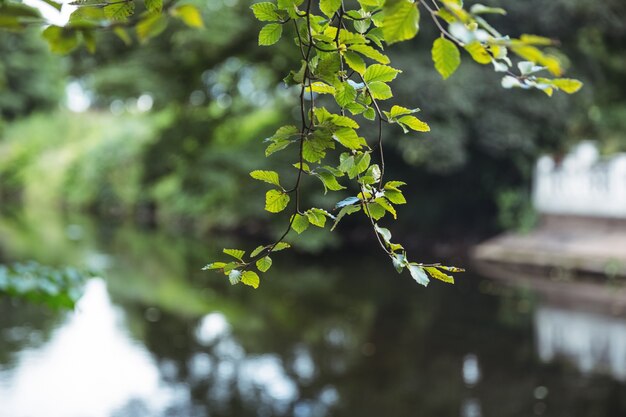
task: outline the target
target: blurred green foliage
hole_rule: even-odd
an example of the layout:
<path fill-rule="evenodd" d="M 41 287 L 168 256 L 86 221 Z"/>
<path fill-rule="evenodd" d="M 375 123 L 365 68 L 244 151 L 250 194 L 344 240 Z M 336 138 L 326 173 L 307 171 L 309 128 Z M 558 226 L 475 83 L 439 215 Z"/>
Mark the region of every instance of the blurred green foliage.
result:
<path fill-rule="evenodd" d="M 57 105 L 62 96 L 65 79 L 60 57 L 49 54 L 47 45 L 36 30 L 30 30 L 20 33 L 0 32 L 0 39 L 0 100 L 0 127 L 3 120 L 9 121 L 37 110 L 49 109 Z"/>
<path fill-rule="evenodd" d="M 100 32 L 95 55 L 81 49 L 69 57 L 70 76 L 79 80 L 91 96 L 94 112 L 84 115 L 61 113 L 50 116 L 39 115 L 12 126 L 0 141 L 0 195 L 36 198 L 46 195 L 72 208 L 89 208 L 99 212 L 146 216 L 168 224 L 201 231 L 219 227 L 251 232 L 262 230 L 262 189 L 247 178 L 247 171 L 278 167 L 278 155 L 264 160 L 261 141 L 278 125 L 292 121 L 293 92 L 281 86 L 280 81 L 298 58 L 288 44 L 273 50 L 256 47 L 258 27 L 244 2 L 215 1 L 203 6 L 204 30 L 190 29 L 175 21 L 158 37 L 140 45 L 128 46 L 108 32 Z M 497 18 L 496 25 L 515 36 L 525 33 L 541 33 L 560 40 L 562 49 L 573 61 L 568 75 L 583 80 L 586 86 L 577 96 L 548 98 L 540 92 L 501 90 L 498 77 L 489 70 L 465 63 L 445 83 L 432 68 L 428 52 L 436 33 L 425 25 L 416 41 L 391 48 L 387 51 L 404 73 L 396 85 L 397 101 L 423 108 L 422 116 L 433 129 L 423 140 L 388 132 L 388 175 L 410 179 L 406 193 L 416 195 L 415 203 L 399 210 L 399 221 L 425 238 L 488 234 L 502 227 L 527 227 L 533 216 L 528 213 L 528 186 L 536 157 L 545 152 L 563 153 L 576 140 L 594 138 L 602 141 L 606 153 L 624 150 L 625 111 L 626 31 L 626 5 L 619 0 L 598 3 L 590 0 L 514 1 L 487 2 L 507 9 L 510 15 Z M 144 94 L 154 99 L 151 113 L 136 115 L 136 99 Z M 344 229 L 348 238 L 362 238 L 349 219 Z M 25 86 L 11 90 L 20 97 L 29 95 Z M 37 62 L 53 59 L 30 55 Z M 314 204 L 324 203 L 324 196 L 318 196 Z M 0 41 L 14 36 L 2 33 Z"/>

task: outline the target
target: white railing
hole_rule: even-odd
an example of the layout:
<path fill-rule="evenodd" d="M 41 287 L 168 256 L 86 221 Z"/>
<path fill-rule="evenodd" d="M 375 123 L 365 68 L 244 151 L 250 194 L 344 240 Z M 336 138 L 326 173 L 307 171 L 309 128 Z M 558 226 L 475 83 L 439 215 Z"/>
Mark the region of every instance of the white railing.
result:
<path fill-rule="evenodd" d="M 553 158 L 548 156 L 541 157 L 536 164 L 533 191 L 533 199 L 535 208 L 541 213 L 554 214 L 588 216 L 610 218 L 626 218 L 626 154 L 618 154 L 608 158 L 601 158 L 597 149 L 593 142 L 587 141 L 581 143 L 561 161 L 557 161 Z"/>

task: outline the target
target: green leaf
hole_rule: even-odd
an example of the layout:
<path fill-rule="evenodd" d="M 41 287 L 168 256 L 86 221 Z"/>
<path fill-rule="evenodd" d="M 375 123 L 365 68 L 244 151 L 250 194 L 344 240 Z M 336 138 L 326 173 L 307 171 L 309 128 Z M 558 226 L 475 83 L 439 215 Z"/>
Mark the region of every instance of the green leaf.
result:
<path fill-rule="evenodd" d="M 393 97 L 392 90 L 388 85 L 383 82 L 377 81 L 368 84 L 368 88 L 371 94 L 373 99 L 381 100 L 385 100 Z"/>
<path fill-rule="evenodd" d="M 332 18 L 335 12 L 341 7 L 342 1 L 343 0 L 320 0 L 319 3 L 320 10 L 327 16 L 330 18 Z"/>
<path fill-rule="evenodd" d="M 277 140 L 268 145 L 265 151 L 265 156 L 267 157 L 275 153 L 284 149 L 294 142 L 290 140 L 281 139 L 283 140 Z"/>
<path fill-rule="evenodd" d="M 482 45 L 479 41 L 474 41 L 464 46 L 465 50 L 470 54 L 475 61 L 481 64 L 487 64 L 491 63 L 491 55 L 487 51 Z"/>
<path fill-rule="evenodd" d="M 290 200 L 290 196 L 281 191 L 277 190 L 271 190 L 266 193 L 265 211 L 274 213 L 278 213 L 284 210 L 287 206 Z"/>
<path fill-rule="evenodd" d="M 276 21 L 280 20 L 276 5 L 270 2 L 262 2 L 251 5 L 250 9 L 251 8 L 256 18 L 260 21 Z"/>
<path fill-rule="evenodd" d="M 314 225 L 321 228 L 325 226 L 326 221 L 326 217 L 330 214 L 321 209 L 317 208 L 313 208 L 306 211 L 305 214 L 309 222 Z"/>
<path fill-rule="evenodd" d="M 364 79 L 366 83 L 375 82 L 389 82 L 395 79 L 397 75 L 403 71 L 401 71 L 386 65 L 377 64 L 373 64 L 367 68 L 364 75 Z"/>
<path fill-rule="evenodd" d="M 264 26 L 259 33 L 258 44 L 262 46 L 267 46 L 275 44 L 280 38 L 282 34 L 282 25 L 277 23 L 271 23 Z"/>
<path fill-rule="evenodd" d="M 245 251 L 237 249 L 223 249 L 223 253 L 224 253 L 233 257 L 241 261 L 243 261 L 243 256 L 245 255 Z"/>
<path fill-rule="evenodd" d="M 141 42 L 143 42 L 150 38 L 154 37 L 161 33 L 167 26 L 167 19 L 161 14 L 156 14 L 152 15 L 149 15 L 141 20 L 136 27 L 136 32 L 138 37 Z"/>
<path fill-rule="evenodd" d="M 246 285 L 253 287 L 255 289 L 257 289 L 259 285 L 260 281 L 260 279 L 257 273 L 253 271 L 244 271 L 241 277 L 241 282 Z"/>
<path fill-rule="evenodd" d="M 424 269 L 428 272 L 430 276 L 441 281 L 452 284 L 455 282 L 453 277 L 439 270 L 435 267 L 424 267 Z"/>
<path fill-rule="evenodd" d="M 134 1 L 124 1 L 126 2 L 115 3 L 106 5 L 103 9 L 105 14 L 106 18 L 113 20 L 120 21 L 124 21 L 133 14 L 135 9 L 135 5 Z"/>
<path fill-rule="evenodd" d="M 401 106 L 395 105 L 391 108 L 390 112 L 385 112 L 388 118 L 393 119 L 395 119 L 400 116 L 407 115 L 417 112 L 420 109 L 409 109 Z"/>
<path fill-rule="evenodd" d="M 144 3 L 147 10 L 152 13 L 161 13 L 163 4 L 163 0 L 144 0 Z"/>
<path fill-rule="evenodd" d="M 309 225 L 309 221 L 307 217 L 296 213 L 292 223 L 292 229 L 295 231 L 299 234 L 303 232 L 307 229 Z"/>
<path fill-rule="evenodd" d="M 272 264 L 272 259 L 268 256 L 266 256 L 262 258 L 258 260 L 257 259 L 256 266 L 260 272 L 265 272 L 271 268 Z"/>
<path fill-rule="evenodd" d="M 251 258 L 253 258 L 259 254 L 265 249 L 268 248 L 265 246 L 259 246 L 253 250 L 250 255 Z"/>
<path fill-rule="evenodd" d="M 337 126 L 346 127 L 356 129 L 360 128 L 359 127 L 358 123 L 349 117 L 345 116 L 337 115 L 332 115 L 331 119 L 331 123 Z"/>
<path fill-rule="evenodd" d="M 127 46 L 132 44 L 132 40 L 127 31 L 124 29 L 120 27 L 116 27 L 114 28 L 113 29 L 113 33 Z"/>
<path fill-rule="evenodd" d="M 169 13 L 183 21 L 187 26 L 195 28 L 203 28 L 204 26 L 202 16 L 198 8 L 192 5 L 188 4 L 184 4 L 176 7 Z"/>
<path fill-rule="evenodd" d="M 226 267 L 226 263 L 222 262 L 215 262 L 208 264 L 203 267 L 202 270 L 209 270 L 222 269 L 225 265 Z"/>
<path fill-rule="evenodd" d="M 473 14 L 494 14 L 507 15 L 506 10 L 505 10 L 501 8 L 492 7 L 488 7 L 482 4 L 475 4 L 471 6 L 470 11 Z"/>
<path fill-rule="evenodd" d="M 314 163 L 319 161 L 326 156 L 326 149 L 335 147 L 331 137 L 327 132 L 325 133 L 320 129 L 314 133 L 314 135 L 305 139 L 303 143 L 303 157 L 306 161 Z"/>
<path fill-rule="evenodd" d="M 384 189 L 396 189 L 399 187 L 407 185 L 405 182 L 401 181 L 390 181 L 385 184 Z"/>
<path fill-rule="evenodd" d="M 389 244 L 392 237 L 391 233 L 388 229 L 377 226 L 379 225 L 375 223 L 374 227 L 376 232 L 382 237 L 385 242 Z"/>
<path fill-rule="evenodd" d="M 397 220 L 397 214 L 395 209 L 384 197 L 380 197 L 375 199 L 376 204 L 377 203 L 387 211 L 392 214 L 393 218 Z"/>
<path fill-rule="evenodd" d="M 575 93 L 581 89 L 583 85 L 581 81 L 574 79 L 559 78 L 552 80 L 552 84 L 560 89 L 566 93 L 571 94 Z"/>
<path fill-rule="evenodd" d="M 342 208 L 337 215 L 337 216 L 333 225 L 330 230 L 333 231 L 344 216 L 352 214 L 361 210 L 361 206 L 357 205 L 347 205 Z M 357 201 L 361 201 L 358 198 Z"/>
<path fill-rule="evenodd" d="M 409 0 L 401 0 L 396 2 L 389 7 L 385 7 L 385 13 L 383 23 L 383 30 L 385 41 L 390 44 L 411 39 L 416 35 L 419 29 L 419 20 L 420 16 L 417 8 L 417 4 Z"/>
<path fill-rule="evenodd" d="M 316 175 L 322 182 L 325 188 L 325 195 L 326 193 L 326 189 L 330 189 L 332 191 L 337 191 L 347 188 L 338 183 L 338 182 L 334 175 L 328 172 L 318 172 Z"/>
<path fill-rule="evenodd" d="M 447 39 L 440 37 L 433 42 L 432 53 L 432 57 L 436 69 L 445 80 L 452 75 L 457 69 L 461 63 L 460 52 L 454 43 Z"/>
<path fill-rule="evenodd" d="M 242 274 L 240 270 L 234 269 L 228 273 L 228 278 L 231 285 L 235 285 L 240 282 Z"/>
<path fill-rule="evenodd" d="M 401 191 L 399 190 L 390 189 L 386 189 L 384 193 L 385 196 L 391 203 L 396 204 L 405 204 L 406 200 Z"/>
<path fill-rule="evenodd" d="M 356 150 L 360 149 L 367 144 L 363 138 L 358 136 L 355 130 L 351 128 L 345 127 L 336 130 L 333 134 L 333 138 L 343 145 L 345 148 Z"/>
<path fill-rule="evenodd" d="M 373 107 L 369 107 L 364 113 L 363 111 L 363 117 L 364 117 L 369 120 L 373 120 L 372 121 L 376 119 L 376 112 Z"/>
<path fill-rule="evenodd" d="M 335 93 L 335 88 L 323 82 L 315 82 L 305 88 L 307 93 L 312 91 L 313 92 L 320 94 L 329 94 L 334 95 Z"/>
<path fill-rule="evenodd" d="M 64 54 L 68 53 L 77 47 L 79 43 L 78 33 L 74 30 L 69 28 L 63 28 L 56 26 L 50 26 L 43 31 L 42 36 L 48 41 L 51 51 L 57 53 Z"/>
<path fill-rule="evenodd" d="M 357 94 L 356 90 L 353 86 L 346 82 L 342 82 L 336 89 L 335 95 L 335 99 L 340 107 L 345 107 L 349 104 L 355 101 Z"/>
<path fill-rule="evenodd" d="M 250 172 L 250 176 L 255 179 L 274 185 L 281 187 L 279 179 L 279 174 L 274 171 L 255 170 L 255 171 Z"/>
<path fill-rule="evenodd" d="M 430 281 L 423 268 L 420 267 L 416 265 L 411 264 L 410 266 L 409 264 L 409 270 L 411 275 L 415 281 L 421 285 L 426 286 L 427 286 Z"/>
<path fill-rule="evenodd" d="M 388 57 L 372 47 L 368 45 L 360 44 L 353 44 L 348 47 L 348 49 L 359 53 L 382 64 L 389 64 L 390 61 Z"/>
<path fill-rule="evenodd" d="M 399 117 L 398 122 L 404 126 L 408 127 L 413 130 L 420 132 L 429 132 L 430 128 L 428 124 L 420 120 L 414 116 L 404 116 L 400 118 Z"/>
<path fill-rule="evenodd" d="M 376 203 L 368 203 L 367 206 L 366 214 L 369 214 L 376 221 L 380 219 L 385 215 L 386 211 L 383 207 Z"/>
<path fill-rule="evenodd" d="M 283 250 L 291 247 L 291 245 L 285 242 L 278 242 L 274 247 L 271 252 L 275 252 Z"/>
<path fill-rule="evenodd" d="M 344 52 L 343 56 L 347 65 L 355 71 L 360 74 L 364 74 L 366 70 L 366 65 L 362 57 L 356 53 L 349 50 Z"/>

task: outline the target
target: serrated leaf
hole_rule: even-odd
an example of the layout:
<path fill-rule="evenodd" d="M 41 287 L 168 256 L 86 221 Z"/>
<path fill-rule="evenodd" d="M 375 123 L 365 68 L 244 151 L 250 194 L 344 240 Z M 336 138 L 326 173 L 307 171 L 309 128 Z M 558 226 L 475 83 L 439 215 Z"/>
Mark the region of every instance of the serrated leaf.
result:
<path fill-rule="evenodd" d="M 235 285 L 240 282 L 242 274 L 240 270 L 234 269 L 228 273 L 228 278 L 231 285 Z"/>
<path fill-rule="evenodd" d="M 265 156 L 267 157 L 275 153 L 284 149 L 294 142 L 290 140 L 281 139 L 283 140 L 277 140 L 268 145 L 265 151 Z"/>
<path fill-rule="evenodd" d="M 348 47 L 348 49 L 359 53 L 382 64 L 389 64 L 390 61 L 388 57 L 369 45 L 361 44 L 353 44 Z"/>
<path fill-rule="evenodd" d="M 416 265 L 409 265 L 409 270 L 411 275 L 415 281 L 421 285 L 426 286 L 427 286 L 430 281 L 423 268 L 420 267 Z"/>
<path fill-rule="evenodd" d="M 277 190 L 269 190 L 266 194 L 265 210 L 272 213 L 278 213 L 284 210 L 287 206 L 290 200 L 290 196 L 281 191 Z"/>
<path fill-rule="evenodd" d="M 389 7 L 385 7 L 385 13 L 382 26 L 385 41 L 390 44 L 411 39 L 416 35 L 419 29 L 419 21 L 420 15 L 417 8 L 417 4 L 409 0 L 399 0 Z"/>
<path fill-rule="evenodd" d="M 279 179 L 279 174 L 274 171 L 254 170 L 249 175 L 253 178 L 276 186 L 281 187 Z"/>
<path fill-rule="evenodd" d="M 345 116 L 337 115 L 331 115 L 331 123 L 337 126 L 358 129 L 359 127 L 358 123 L 349 117 Z"/>
<path fill-rule="evenodd" d="M 186 4 L 175 7 L 170 13 L 184 22 L 187 26 L 195 28 L 203 28 L 204 25 L 201 13 L 197 7 L 189 4 Z"/>
<path fill-rule="evenodd" d="M 401 73 L 402 71 L 396 69 L 386 65 L 377 64 L 373 64 L 367 68 L 364 75 L 364 79 L 366 83 L 377 82 L 390 82 L 396 78 L 397 74 Z"/>
<path fill-rule="evenodd" d="M 325 211 L 317 208 L 313 208 L 306 211 L 305 214 L 310 224 L 314 225 L 321 228 L 325 226 L 327 214 Z"/>
<path fill-rule="evenodd" d="M 406 184 L 406 183 L 402 181 L 390 181 L 386 183 L 384 187 L 386 189 L 395 189 L 399 187 L 407 185 Z"/>
<path fill-rule="evenodd" d="M 163 4 L 163 0 L 144 0 L 144 3 L 147 10 L 152 13 L 161 13 Z"/>
<path fill-rule="evenodd" d="M 333 138 L 343 145 L 345 148 L 356 150 L 360 149 L 367 144 L 363 138 L 358 136 L 355 130 L 351 128 L 345 127 L 344 128 L 340 128 L 333 132 Z"/>
<path fill-rule="evenodd" d="M 303 143 L 303 150 L 302 154 L 304 159 L 309 162 L 314 163 L 319 161 L 326 156 L 326 151 L 329 147 L 327 141 L 322 138 L 314 136 L 305 139 Z"/>
<path fill-rule="evenodd" d="M 265 249 L 266 249 L 266 246 L 259 246 L 253 250 L 250 255 L 251 258 L 253 258 L 259 254 Z"/>
<path fill-rule="evenodd" d="M 451 276 L 446 274 L 435 267 L 424 267 L 424 269 L 428 272 L 430 276 L 434 278 L 447 283 L 454 284 L 454 278 Z"/>
<path fill-rule="evenodd" d="M 368 214 L 376 221 L 377 221 L 386 215 L 386 210 L 381 206 L 377 203 L 370 203 L 366 205 L 367 209 L 365 210 L 366 214 Z"/>
<path fill-rule="evenodd" d="M 376 119 L 376 112 L 373 107 L 369 107 L 364 113 L 363 111 L 363 117 L 364 117 L 369 120 L 373 120 L 372 121 Z"/>
<path fill-rule="evenodd" d="M 257 273 L 253 271 L 244 271 L 241 277 L 241 283 L 252 287 L 255 289 L 257 289 L 260 283 L 260 279 Z"/>
<path fill-rule="evenodd" d="M 225 265 L 226 267 L 226 263 L 222 262 L 215 262 L 208 264 L 203 267 L 202 270 L 209 270 L 222 269 Z"/>
<path fill-rule="evenodd" d="M 366 70 L 366 65 L 362 57 L 356 53 L 349 50 L 344 52 L 343 56 L 345 61 L 347 65 L 355 71 L 360 74 L 364 74 Z"/>
<path fill-rule="evenodd" d="M 384 193 L 385 196 L 391 203 L 396 204 L 405 204 L 406 200 L 401 191 L 393 189 L 386 189 Z"/>
<path fill-rule="evenodd" d="M 352 214 L 361 210 L 361 206 L 359 205 L 348 205 L 341 208 L 341 209 L 337 215 L 334 223 L 330 230 L 333 231 L 341 220 L 341 219 L 347 215 L 348 215 Z M 360 201 L 358 198 L 355 200 Z M 356 197 L 352 197 L 350 198 L 354 198 Z"/>
<path fill-rule="evenodd" d="M 465 50 L 470 54 L 475 61 L 481 64 L 487 64 L 491 63 L 491 56 L 479 41 L 473 41 L 468 44 L 464 46 Z"/>
<path fill-rule="evenodd" d="M 429 132 L 430 128 L 428 124 L 420 120 L 414 116 L 404 116 L 400 118 L 399 117 L 398 122 L 407 127 L 413 130 L 420 132 Z"/>
<path fill-rule="evenodd" d="M 237 249 L 223 249 L 223 253 L 224 253 L 237 259 L 241 261 L 243 261 L 243 256 L 245 255 L 245 251 Z"/>
<path fill-rule="evenodd" d="M 377 203 L 387 211 L 392 214 L 393 218 L 397 220 L 397 214 L 395 209 L 384 197 L 380 197 L 375 199 L 376 204 Z"/>
<path fill-rule="evenodd" d="M 134 1 L 128 1 L 124 2 L 116 3 L 106 5 L 103 9 L 106 18 L 113 20 L 120 21 L 124 21 L 133 14 L 135 9 L 135 5 Z"/>
<path fill-rule="evenodd" d="M 261 2 L 252 5 L 251 8 L 256 18 L 260 21 L 277 21 L 281 19 L 277 11 L 276 5 L 270 2 Z"/>
<path fill-rule="evenodd" d="M 319 3 L 319 7 L 322 12 L 327 16 L 330 18 L 332 18 L 335 12 L 341 7 L 342 1 L 343 0 L 320 0 Z"/>
<path fill-rule="evenodd" d="M 266 256 L 262 258 L 258 260 L 257 259 L 256 265 L 257 269 L 262 272 L 267 272 L 265 271 L 269 270 L 272 265 L 272 259 L 268 256 Z"/>
<path fill-rule="evenodd" d="M 376 81 L 368 84 L 368 88 L 371 94 L 373 99 L 381 100 L 385 100 L 393 97 L 392 90 L 388 85 L 383 82 Z"/>
<path fill-rule="evenodd" d="M 293 230 L 300 234 L 306 230 L 309 226 L 309 221 L 307 217 L 296 213 L 291 226 Z"/>
<path fill-rule="evenodd" d="M 342 82 L 336 87 L 335 98 L 340 107 L 345 107 L 349 104 L 355 101 L 357 94 L 356 90 L 353 86 L 346 82 Z"/>
<path fill-rule="evenodd" d="M 440 37 L 433 42 L 432 53 L 432 58 L 436 69 L 445 80 L 452 75 L 457 69 L 461 63 L 460 52 L 454 43 L 447 39 Z"/>
<path fill-rule="evenodd" d="M 470 13 L 475 14 L 494 14 L 507 15 L 506 10 L 496 7 L 489 7 L 482 4 L 474 4 L 470 9 Z"/>
<path fill-rule="evenodd" d="M 280 38 L 282 34 L 282 25 L 277 23 L 271 23 L 264 26 L 259 33 L 258 44 L 262 46 L 267 46 L 275 44 Z"/>
<path fill-rule="evenodd" d="M 329 94 L 334 95 L 335 93 L 335 88 L 323 82 L 315 82 L 310 85 L 312 86 L 307 86 L 306 89 L 307 93 L 312 91 L 313 92 L 320 94 Z"/>
<path fill-rule="evenodd" d="M 385 112 L 388 118 L 393 119 L 395 119 L 400 116 L 407 115 L 414 113 L 418 111 L 418 109 L 409 109 L 401 106 L 395 105 L 391 108 L 390 112 Z"/>
<path fill-rule="evenodd" d="M 571 94 L 575 93 L 581 89 L 583 85 L 581 81 L 574 79 L 559 78 L 552 80 L 552 84 L 560 89 L 566 93 Z"/>
<path fill-rule="evenodd" d="M 284 242 L 280 242 L 276 244 L 272 250 L 272 252 L 275 252 L 283 250 L 291 247 L 292 246 L 288 243 Z"/>
<path fill-rule="evenodd" d="M 329 189 L 332 191 L 337 191 L 347 188 L 338 183 L 338 182 L 334 175 L 328 172 L 318 172 L 316 175 L 322 182 L 325 188 L 325 189 Z"/>

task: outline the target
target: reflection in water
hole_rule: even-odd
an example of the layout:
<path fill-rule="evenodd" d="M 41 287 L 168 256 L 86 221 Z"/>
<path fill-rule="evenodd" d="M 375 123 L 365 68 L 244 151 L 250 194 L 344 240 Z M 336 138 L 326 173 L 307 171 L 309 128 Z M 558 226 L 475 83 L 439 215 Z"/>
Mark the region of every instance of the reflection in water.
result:
<path fill-rule="evenodd" d="M 84 297 L 80 301 L 76 311 L 57 331 L 53 332 L 48 342 L 40 348 L 21 350 L 12 369 L 0 370 L 0 416 L 22 417 L 41 416 L 44 409 L 47 417 L 61 417 L 110 416 L 114 410 L 137 398 L 148 401 L 151 410 L 159 410 L 170 396 L 168 390 L 160 386 L 158 370 L 149 355 L 123 330 L 122 313 L 112 306 L 104 282 L 100 280 L 93 280 L 88 283 Z M 59 383 L 60 376 L 63 382 Z"/>
<path fill-rule="evenodd" d="M 575 364 L 579 370 L 587 374 L 593 371 L 605 372 L 621 381 L 626 381 L 626 319 L 609 317 L 580 311 L 575 311 L 543 306 L 536 310 L 534 317 L 537 341 L 537 347 L 540 358 L 545 362 L 550 362 L 559 357 L 567 358 Z"/>
<path fill-rule="evenodd" d="M 468 273 L 454 287 L 434 285 L 425 290 L 398 276 L 380 258 L 344 253 L 339 261 L 290 259 L 286 254 L 273 268 L 271 275 L 256 292 L 244 287 L 232 287 L 222 278 L 199 271 L 213 249 L 208 244 L 132 228 L 103 226 L 83 220 L 36 223 L 44 216 L 32 216 L 26 220 L 0 218 L 0 252 L 12 260 L 34 259 L 42 262 L 75 265 L 98 263 L 105 267 L 106 281 L 92 281 L 77 313 L 47 315 L 26 305 L 0 300 L 0 417 L 296 417 L 414 417 L 525 417 L 533 415 L 556 417 L 626 417 L 626 385 L 608 376 L 584 377 L 538 360 L 533 343 L 533 326 L 549 325 L 550 342 L 542 339 L 540 346 L 551 346 L 554 357 L 566 336 L 553 336 L 566 325 L 555 323 L 549 307 L 541 307 L 533 317 L 534 299 L 526 292 L 503 288 Z M 588 326 L 605 335 L 616 330 L 594 324 Z M 81 233 L 66 233 L 67 224 L 80 225 Z M 606 362 L 608 366 L 621 370 L 619 363 Z"/>

